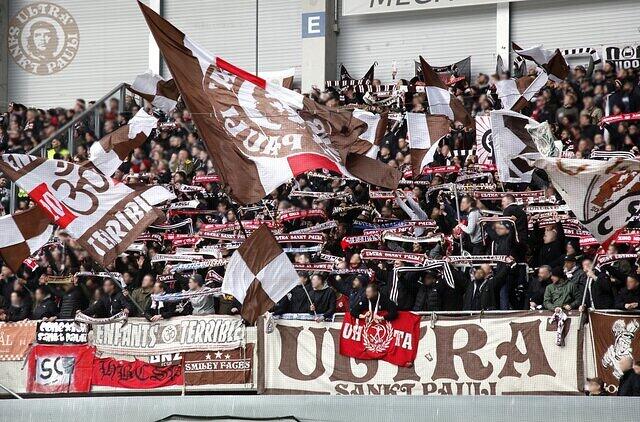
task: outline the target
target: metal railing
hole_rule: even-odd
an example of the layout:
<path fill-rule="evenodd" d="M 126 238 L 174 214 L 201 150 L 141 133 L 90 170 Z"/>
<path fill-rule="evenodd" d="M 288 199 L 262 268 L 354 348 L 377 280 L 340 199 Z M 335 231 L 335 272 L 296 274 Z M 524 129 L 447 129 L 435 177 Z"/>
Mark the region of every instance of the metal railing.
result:
<path fill-rule="evenodd" d="M 86 123 L 95 135 L 96 139 L 100 139 L 102 133 L 103 117 L 101 110 L 104 103 L 113 98 L 118 98 L 118 114 L 123 113 L 124 109 L 126 93 L 129 85 L 125 83 L 121 83 L 110 91 L 105 95 L 61 127 L 56 132 L 26 153 L 29 154 L 46 158 L 48 149 L 54 139 L 58 139 L 66 148 L 73 157 L 76 145 L 75 133 L 78 123 Z M 18 198 L 18 189 L 14 182 L 10 182 L 10 193 L 9 210 L 11 214 L 15 211 Z"/>

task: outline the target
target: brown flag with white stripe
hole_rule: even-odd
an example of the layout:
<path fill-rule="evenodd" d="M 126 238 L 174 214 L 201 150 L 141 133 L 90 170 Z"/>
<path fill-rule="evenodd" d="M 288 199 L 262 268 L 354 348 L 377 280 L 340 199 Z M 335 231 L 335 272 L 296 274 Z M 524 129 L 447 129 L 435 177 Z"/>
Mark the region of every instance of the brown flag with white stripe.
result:
<path fill-rule="evenodd" d="M 461 122 L 466 128 L 475 129 L 475 122 L 471 117 L 460 100 L 451 94 L 446 86 L 438 75 L 428 63 L 420 55 L 420 60 L 422 72 L 426 89 L 427 98 L 431 114 L 439 114 L 447 116 L 451 120 L 455 122 Z"/>
<path fill-rule="evenodd" d="M 553 51 L 544 49 L 541 44 L 539 45 L 525 49 L 512 42 L 512 47 L 515 53 L 527 60 L 532 61 L 545 70 L 551 80 L 555 82 L 560 82 L 566 79 L 569 74 L 570 70 L 569 66 L 559 49 Z"/>
<path fill-rule="evenodd" d="M 161 76 L 149 71 L 136 77 L 133 84 L 128 87 L 134 93 L 139 95 L 155 107 L 168 114 L 176 107 L 179 94 L 177 87 L 173 79 L 166 80 Z"/>
<path fill-rule="evenodd" d="M 400 172 L 366 155 L 375 143 L 362 136 L 368 133 L 377 133 L 351 111 L 333 109 L 316 103 L 300 94 L 269 82 L 245 71 L 209 53 L 151 9 L 139 2 L 140 7 L 181 94 L 204 141 L 217 173 L 228 186 L 230 195 L 240 204 L 250 204 L 258 202 L 269 193 L 299 174 L 319 168 L 331 170 L 379 186 L 395 189 L 401 176 Z"/>
<path fill-rule="evenodd" d="M 17 272 L 24 260 L 39 250 L 50 238 L 54 230 L 54 226 L 50 223 L 48 215 L 40 208 L 36 206 L 25 211 L 16 212 L 15 214 L 0 217 L 0 249 L 0 255 L 5 264 L 13 271 Z"/>
<path fill-rule="evenodd" d="M 515 111 L 519 111 L 526 107 L 533 98 L 546 84 L 549 78 L 547 74 L 542 71 L 536 77 L 530 76 L 525 76 L 520 78 L 503 80 L 496 82 L 496 90 L 499 98 L 502 103 L 504 109 Z"/>
<path fill-rule="evenodd" d="M 241 314 L 246 321 L 253 323 L 263 314 L 271 308 L 299 283 L 298 275 L 293 265 L 266 225 L 262 225 L 246 239 L 240 247 L 233 254 L 227 266 L 221 290 L 226 294 L 230 294 L 242 304 Z"/>
<path fill-rule="evenodd" d="M 410 149 L 411 147 L 411 158 L 414 177 L 418 177 L 422 172 L 433 160 L 440 140 L 450 132 L 450 120 L 445 115 L 427 115 L 423 113 L 416 113 L 408 112 L 406 116 L 407 120 L 407 127 Z"/>

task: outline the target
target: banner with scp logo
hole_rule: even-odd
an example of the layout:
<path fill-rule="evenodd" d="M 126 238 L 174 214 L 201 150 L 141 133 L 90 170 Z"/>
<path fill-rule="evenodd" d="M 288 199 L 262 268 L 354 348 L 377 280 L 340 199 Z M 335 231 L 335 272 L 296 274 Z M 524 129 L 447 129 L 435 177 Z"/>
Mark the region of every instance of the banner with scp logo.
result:
<path fill-rule="evenodd" d="M 58 346 L 36 345 L 32 349 L 29 355 L 28 364 L 27 393 L 81 393 L 90 391 L 95 348 L 86 345 L 74 346 Z"/>

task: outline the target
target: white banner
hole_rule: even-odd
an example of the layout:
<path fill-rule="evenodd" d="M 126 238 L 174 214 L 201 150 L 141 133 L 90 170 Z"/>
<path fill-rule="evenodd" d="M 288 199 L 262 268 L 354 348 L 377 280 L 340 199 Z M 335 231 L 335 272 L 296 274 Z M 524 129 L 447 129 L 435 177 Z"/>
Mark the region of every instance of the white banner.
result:
<path fill-rule="evenodd" d="M 526 0 L 342 0 L 342 16 L 395 12 L 438 9 L 465 6 L 472 6 L 513 2 Z"/>
<path fill-rule="evenodd" d="M 90 344 L 94 345 L 98 352 L 123 355 L 146 356 L 179 352 L 207 350 L 229 350 L 242 346 L 246 340 L 246 328 L 240 316 L 211 316 L 193 316 L 177 317 L 153 323 L 149 322 L 143 318 L 130 318 L 125 322 L 101 325 L 95 325 L 90 335 Z"/>
<path fill-rule="evenodd" d="M 413 367 L 403 368 L 378 360 L 357 360 L 343 356 L 339 352 L 340 322 L 324 323 L 305 321 L 277 320 L 273 332 L 265 334 L 263 320 L 258 327 L 259 347 L 258 392 L 265 394 L 305 394 L 309 393 L 359 395 L 389 394 L 400 395 L 511 395 L 534 394 L 580 394 L 584 384 L 582 333 L 578 331 L 579 316 L 573 313 L 565 322 L 564 346 L 557 346 L 557 325 L 549 321 L 551 312 L 524 312 L 515 314 L 465 317 L 449 317 L 440 315 L 432 328 L 430 317 L 423 317 L 417 355 Z"/>

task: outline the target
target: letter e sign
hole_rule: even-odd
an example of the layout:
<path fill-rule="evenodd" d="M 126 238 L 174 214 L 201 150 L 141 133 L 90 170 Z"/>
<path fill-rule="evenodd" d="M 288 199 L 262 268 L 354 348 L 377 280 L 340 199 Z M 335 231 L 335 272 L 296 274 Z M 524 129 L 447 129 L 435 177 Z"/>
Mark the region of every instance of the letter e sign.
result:
<path fill-rule="evenodd" d="M 302 38 L 325 37 L 325 12 L 313 12 L 311 13 L 302 13 Z"/>

